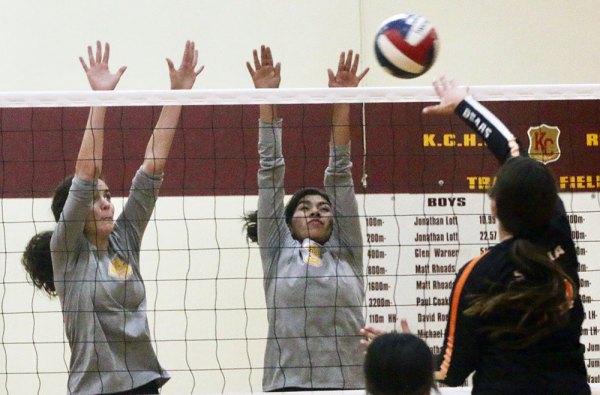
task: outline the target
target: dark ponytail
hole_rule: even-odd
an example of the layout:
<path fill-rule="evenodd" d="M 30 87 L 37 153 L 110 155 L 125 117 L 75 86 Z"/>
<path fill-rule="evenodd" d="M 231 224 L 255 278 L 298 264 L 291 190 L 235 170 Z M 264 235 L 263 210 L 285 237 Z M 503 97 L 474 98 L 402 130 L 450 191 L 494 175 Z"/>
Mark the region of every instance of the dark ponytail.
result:
<path fill-rule="evenodd" d="M 472 305 L 465 311 L 465 315 L 477 315 L 486 316 L 492 314 L 497 317 L 500 324 L 483 328 L 491 338 L 507 348 L 520 349 L 528 346 L 538 341 L 566 324 L 569 318 L 567 312 L 570 307 L 571 300 L 567 297 L 568 293 L 567 288 L 576 289 L 575 285 L 558 264 L 552 261 L 543 248 L 525 239 L 516 239 L 511 247 L 510 254 L 516 268 L 515 278 L 506 285 L 502 286 L 493 286 L 488 294 L 477 297 Z"/>
<path fill-rule="evenodd" d="M 564 313 L 569 309 L 571 301 L 568 297 L 568 289 L 577 290 L 576 286 L 559 265 L 551 259 L 543 246 L 536 244 L 534 240 L 538 238 L 550 221 L 559 201 L 555 180 L 549 170 L 541 163 L 530 158 L 522 157 L 510 158 L 498 172 L 496 182 L 489 196 L 495 200 L 497 217 L 502 227 L 515 237 L 509 255 L 516 268 L 515 277 L 507 284 L 493 285 L 488 293 L 476 296 L 471 306 L 464 313 L 468 315 L 497 316 L 500 323 L 483 329 L 490 337 L 511 348 L 522 348 L 534 343 L 564 325 L 568 320 L 568 314 Z M 518 321 L 514 322 L 514 317 L 518 317 Z"/>
<path fill-rule="evenodd" d="M 56 290 L 54 285 L 50 245 L 50 241 L 53 231 L 45 231 L 37 234 L 29 241 L 21 258 L 21 262 L 28 274 L 34 286 L 47 292 L 51 296 L 56 296 Z"/>
<path fill-rule="evenodd" d="M 258 212 L 256 209 L 255 211 L 249 212 L 243 217 L 244 223 L 245 221 L 244 228 L 246 232 L 246 238 L 252 242 L 258 243 L 258 229 L 257 231 L 258 224 L 257 222 Z"/>
<path fill-rule="evenodd" d="M 44 231 L 37 234 L 29 241 L 21 258 L 21 262 L 34 286 L 45 291 L 51 297 L 56 296 L 56 290 L 53 279 L 53 273 L 51 256 L 50 241 L 54 231 Z M 58 221 L 63 210 L 72 184 L 73 175 L 63 180 L 56 188 L 54 192 L 51 207 L 54 218 Z"/>

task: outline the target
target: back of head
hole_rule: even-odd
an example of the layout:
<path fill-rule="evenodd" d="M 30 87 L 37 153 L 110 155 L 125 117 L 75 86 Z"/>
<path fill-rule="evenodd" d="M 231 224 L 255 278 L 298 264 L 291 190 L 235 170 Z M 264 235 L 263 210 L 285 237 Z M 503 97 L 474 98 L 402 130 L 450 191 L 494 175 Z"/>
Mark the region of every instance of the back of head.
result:
<path fill-rule="evenodd" d="M 465 315 L 486 315 L 495 317 L 488 326 L 480 329 L 501 346 L 513 349 L 524 349 L 563 326 L 567 321 L 569 316 L 565 312 L 569 310 L 570 301 L 567 296 L 567 283 L 575 289 L 575 285 L 558 264 L 551 259 L 542 245 L 537 244 L 536 239 L 541 236 L 556 210 L 559 199 L 555 181 L 550 171 L 541 163 L 528 157 L 515 157 L 508 160 L 498 173 L 496 182 L 489 195 L 496 202 L 496 214 L 503 228 L 513 235 L 510 251 L 511 260 L 519 274 L 505 284 L 495 284 L 485 294 L 477 295 L 470 307 L 465 311 Z"/>
<path fill-rule="evenodd" d="M 498 172 L 496 182 L 489 194 L 496 202 L 496 214 L 503 227 L 517 238 L 530 238 L 540 231 L 550 220 L 556 208 L 558 197 L 556 183 L 551 173 L 542 163 L 527 157 L 520 156 L 509 159 Z"/>
<path fill-rule="evenodd" d="M 21 262 L 33 284 L 38 288 L 43 290 L 51 296 L 56 296 L 56 291 L 53 279 L 53 272 L 51 256 L 50 241 L 54 231 L 43 231 L 33 236 L 28 243 L 21 258 Z M 56 222 L 59 220 L 65 205 L 73 180 L 73 175 L 66 178 L 55 188 L 51 205 L 51 209 Z"/>
<path fill-rule="evenodd" d="M 244 222 L 244 229 L 246 232 L 246 239 L 252 242 L 258 243 L 258 211 L 256 210 L 246 213 L 243 218 Z"/>
<path fill-rule="evenodd" d="M 414 335 L 405 333 L 387 333 L 376 338 L 369 346 L 365 357 L 364 368 L 367 392 L 373 395 L 425 395 L 431 393 L 431 389 L 435 388 L 433 355 L 425 342 Z"/>
<path fill-rule="evenodd" d="M 30 239 L 21 258 L 21 262 L 31 280 L 36 287 L 45 291 L 51 296 L 55 296 L 56 292 L 53 279 L 53 273 L 51 257 L 50 242 L 53 231 L 45 231 L 37 234 Z"/>
<path fill-rule="evenodd" d="M 73 175 L 66 178 L 55 188 L 51 204 L 51 208 L 55 221 L 59 222 L 58 221 L 62 212 L 68 196 L 73 180 Z"/>

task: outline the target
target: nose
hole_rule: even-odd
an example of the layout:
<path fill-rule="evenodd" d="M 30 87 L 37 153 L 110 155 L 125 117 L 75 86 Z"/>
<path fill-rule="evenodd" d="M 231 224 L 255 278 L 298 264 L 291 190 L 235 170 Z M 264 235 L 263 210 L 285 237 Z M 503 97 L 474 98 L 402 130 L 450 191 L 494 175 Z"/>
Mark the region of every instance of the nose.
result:
<path fill-rule="evenodd" d="M 103 197 L 100 200 L 100 205 L 101 209 L 105 210 L 110 208 L 111 204 L 109 200 L 107 198 Z"/>
<path fill-rule="evenodd" d="M 319 209 L 315 207 L 313 207 L 310 212 L 309 214 L 311 217 L 320 216 L 321 214 Z"/>

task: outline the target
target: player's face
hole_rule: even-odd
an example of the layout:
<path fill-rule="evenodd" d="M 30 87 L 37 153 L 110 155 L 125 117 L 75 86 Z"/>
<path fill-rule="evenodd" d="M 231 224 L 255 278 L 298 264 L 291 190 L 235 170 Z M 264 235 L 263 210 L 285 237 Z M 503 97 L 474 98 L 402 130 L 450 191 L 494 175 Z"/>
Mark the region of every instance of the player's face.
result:
<path fill-rule="evenodd" d="M 323 245 L 330 237 L 333 225 L 333 215 L 331 206 L 327 200 L 319 195 L 305 195 L 297 205 L 291 220 L 291 228 L 293 235 L 296 239 L 301 241 L 308 238 Z"/>
<path fill-rule="evenodd" d="M 106 240 L 114 228 L 114 206 L 111 201 L 111 195 L 106 184 L 103 180 L 98 180 L 97 187 L 94 197 L 94 202 L 86 218 L 85 227 L 84 231 L 88 239 L 95 244 Z"/>

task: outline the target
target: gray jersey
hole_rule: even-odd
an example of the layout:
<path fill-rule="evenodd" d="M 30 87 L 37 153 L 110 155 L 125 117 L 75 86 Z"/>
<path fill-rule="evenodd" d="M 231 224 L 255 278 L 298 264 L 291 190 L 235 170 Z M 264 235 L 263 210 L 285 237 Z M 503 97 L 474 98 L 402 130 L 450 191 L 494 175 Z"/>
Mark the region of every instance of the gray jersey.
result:
<path fill-rule="evenodd" d="M 264 274 L 264 284 L 269 325 L 264 367 L 263 390 L 268 391 L 289 387 L 355 389 L 364 387 L 362 368 L 364 352 L 361 348 L 359 331 L 364 325 L 363 311 L 364 293 L 361 229 L 351 173 L 350 146 L 331 146 L 329 164 L 325 172 L 324 186 L 332 201 L 335 217 L 332 235 L 323 246 L 308 240 L 301 242 L 293 238 L 284 218 L 284 161 L 281 149 L 281 119 L 272 123 L 259 122 L 259 142 L 260 168 L 258 174 L 259 197 L 258 210 L 258 237 Z"/>
<path fill-rule="evenodd" d="M 108 251 L 100 252 L 84 236 L 85 219 L 93 203 L 95 182 L 74 178 L 71 190 L 51 241 L 52 260 L 56 290 L 61 302 L 66 335 L 71 349 L 68 385 L 68 394 L 92 394 L 122 391 L 137 387 L 156 379 L 159 387 L 169 379 L 169 374 L 160 367 L 151 343 L 146 313 L 146 297 L 144 284 L 140 274 L 139 259 L 142 236 L 153 210 L 162 178 L 149 176 L 140 169 L 134 177 L 129 197 L 109 239 Z"/>

